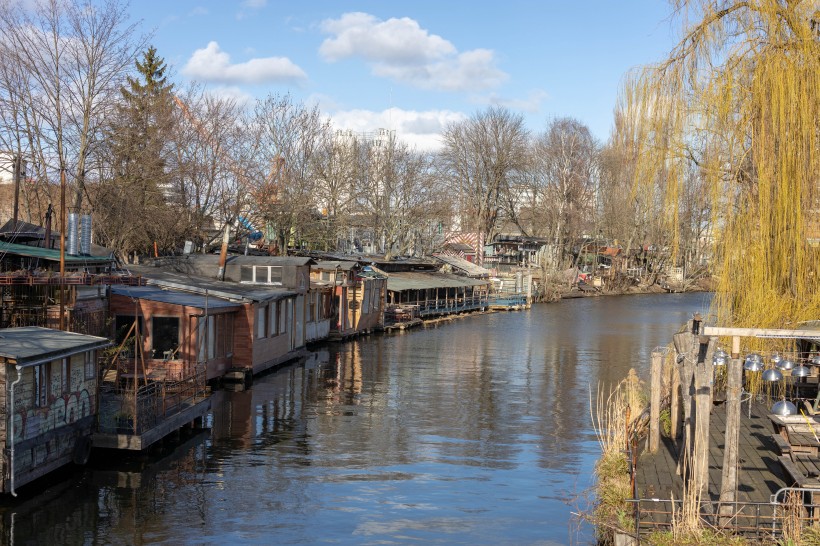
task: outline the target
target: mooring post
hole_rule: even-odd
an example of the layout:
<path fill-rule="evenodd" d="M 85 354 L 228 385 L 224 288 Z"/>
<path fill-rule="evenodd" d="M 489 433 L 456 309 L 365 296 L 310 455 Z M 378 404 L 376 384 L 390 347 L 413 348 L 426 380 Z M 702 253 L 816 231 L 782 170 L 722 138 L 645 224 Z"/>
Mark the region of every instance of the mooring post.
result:
<path fill-rule="evenodd" d="M 695 396 L 695 387 L 694 383 L 695 367 L 698 351 L 698 346 L 696 342 L 697 336 L 692 333 L 694 320 L 690 320 L 687 325 L 687 331 L 673 335 L 673 342 L 681 362 L 679 366 L 683 407 L 683 432 L 678 451 L 679 455 L 677 469 L 678 474 L 683 476 L 685 465 L 691 465 L 693 450 L 693 419 Z"/>
<path fill-rule="evenodd" d="M 698 345 L 698 353 L 695 380 L 696 395 L 695 406 L 695 451 L 693 460 L 695 464 L 693 469 L 696 473 L 697 484 L 703 494 L 708 494 L 709 471 L 709 434 L 712 399 L 711 393 L 712 387 L 712 358 L 716 343 L 716 338 L 708 338 L 700 337 Z"/>
<path fill-rule="evenodd" d="M 724 456 L 723 460 L 719 501 L 720 505 L 721 527 L 729 521 L 722 519 L 733 517 L 735 513 L 735 503 L 738 480 L 738 447 L 741 409 L 742 381 L 742 362 L 739 357 L 739 347 L 733 346 L 733 357 L 730 361 L 727 376 L 726 424 Z"/>
<path fill-rule="evenodd" d="M 651 359 L 650 382 L 650 423 L 649 452 L 652 453 L 656 452 L 659 446 L 660 436 L 660 412 L 662 377 L 662 353 L 657 351 L 653 351 Z"/>

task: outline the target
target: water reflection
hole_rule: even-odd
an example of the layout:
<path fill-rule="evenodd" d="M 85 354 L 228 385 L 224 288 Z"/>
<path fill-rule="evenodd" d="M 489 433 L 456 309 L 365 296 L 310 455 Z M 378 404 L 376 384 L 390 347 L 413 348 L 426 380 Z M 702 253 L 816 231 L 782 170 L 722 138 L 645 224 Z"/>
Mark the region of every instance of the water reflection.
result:
<path fill-rule="evenodd" d="M 164 451 L 122 461 L 95 460 L 89 469 L 64 475 L 41 493 L 3 504 L 0 533 L 7 543 L 217 543 L 232 542 L 303 544 L 330 542 L 357 544 L 416 542 L 454 544 L 542 544 L 592 541 L 591 531 L 584 527 L 577 536 L 570 521 L 575 497 L 591 485 L 592 466 L 598 451 L 589 416 L 590 391 L 621 379 L 631 366 L 645 373 L 650 350 L 669 341 L 674 330 L 696 311 L 704 311 L 709 301 L 702 295 L 665 295 L 577 300 L 537 307 L 527 312 L 468 317 L 447 325 L 390 336 L 377 336 L 316 351 L 309 360 L 257 379 L 251 391 L 218 393 L 208 433 L 169 444 Z"/>

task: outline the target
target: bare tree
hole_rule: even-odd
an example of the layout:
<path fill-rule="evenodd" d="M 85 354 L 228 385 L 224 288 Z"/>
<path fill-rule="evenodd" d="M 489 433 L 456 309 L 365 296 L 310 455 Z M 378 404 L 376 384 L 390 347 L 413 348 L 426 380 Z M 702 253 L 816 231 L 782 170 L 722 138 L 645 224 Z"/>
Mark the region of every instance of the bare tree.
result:
<path fill-rule="evenodd" d="M 311 224 L 319 219 L 314 190 L 314 157 L 326 141 L 329 123 L 323 119 L 317 107 L 309 108 L 301 104 L 294 103 L 290 95 L 279 96 L 273 95 L 257 103 L 252 124 L 254 132 L 258 135 L 257 163 L 270 167 L 266 179 L 270 186 L 268 193 L 273 198 L 257 204 L 262 215 L 275 232 L 280 252 L 284 253 L 290 243 L 300 246 Z"/>
<path fill-rule="evenodd" d="M 195 86 L 174 96 L 176 104 L 172 154 L 168 165 L 173 172 L 171 193 L 180 215 L 184 217 L 185 231 L 205 251 L 213 242 L 221 237 L 220 229 L 226 222 L 233 223 L 241 216 L 252 215 L 255 205 L 250 197 L 262 175 L 257 160 L 254 156 L 256 141 L 249 127 L 244 110 L 234 99 L 212 95 Z"/>
<path fill-rule="evenodd" d="M 546 233 L 553 239 L 554 249 L 559 249 L 574 237 L 579 236 L 590 229 L 594 223 L 595 199 L 598 165 L 598 145 L 587 127 L 580 122 L 570 118 L 560 118 L 551 122 L 546 131 L 536 139 L 534 147 L 533 169 L 534 179 L 534 193 L 544 213 L 541 219 L 547 223 Z"/>
<path fill-rule="evenodd" d="M 398 141 L 391 132 L 388 137 L 371 143 L 369 147 L 370 169 L 359 194 L 373 231 L 372 238 L 379 243 L 388 260 L 394 251 L 402 255 L 412 254 L 421 250 L 423 235 L 429 228 L 430 223 L 438 223 L 436 204 L 442 199 L 436 190 L 436 178 L 433 173 L 430 158 L 412 149 L 405 143 Z"/>
<path fill-rule="evenodd" d="M 127 23 L 127 13 L 124 4 L 116 0 L 101 2 L 71 2 L 64 0 L 42 0 L 29 9 L 26 3 L 11 4 L 0 12 L 0 29 L 8 51 L 14 53 L 4 61 L 18 64 L 26 76 L 19 81 L 27 86 L 19 91 L 31 112 L 30 121 L 35 122 L 43 151 L 43 165 L 49 165 L 53 171 L 65 171 L 71 166 L 75 185 L 74 207 L 79 209 L 82 204 L 87 163 L 101 134 L 102 120 L 110 113 L 120 86 L 143 43 L 135 38 L 136 25 Z"/>
<path fill-rule="evenodd" d="M 502 107 L 491 107 L 465 121 L 449 124 L 443 135 L 443 148 L 440 154 L 440 168 L 443 176 L 450 181 L 451 190 L 457 194 L 459 222 L 462 231 L 472 231 L 479 236 L 479 253 L 483 260 L 483 242 L 491 239 L 495 232 L 503 205 L 503 197 L 508 192 L 510 180 L 514 173 L 524 169 L 527 163 L 527 145 L 528 134 L 524 126 L 523 118 Z"/>
<path fill-rule="evenodd" d="M 350 227 L 351 217 L 356 200 L 356 191 L 358 174 L 362 169 L 362 143 L 350 133 L 339 131 L 335 133 L 326 130 L 313 157 L 314 189 L 317 206 L 321 214 L 321 220 L 318 224 L 315 242 L 322 250 L 335 249 L 338 241 Z"/>

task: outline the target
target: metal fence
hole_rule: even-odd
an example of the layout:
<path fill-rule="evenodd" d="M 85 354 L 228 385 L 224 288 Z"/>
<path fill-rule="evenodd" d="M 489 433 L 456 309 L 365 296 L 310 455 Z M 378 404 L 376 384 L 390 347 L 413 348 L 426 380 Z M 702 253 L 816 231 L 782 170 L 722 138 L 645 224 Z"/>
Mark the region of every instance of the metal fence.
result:
<path fill-rule="evenodd" d="M 98 414 L 98 431 L 103 433 L 140 435 L 157 426 L 166 419 L 181 412 L 206 398 L 210 393 L 207 385 L 204 365 L 197 365 L 194 373 L 180 380 L 167 380 L 151 381 L 136 377 L 126 378 L 117 377 L 113 381 L 107 381 L 103 378 L 100 396 L 100 408 Z M 133 381 L 141 382 L 135 388 Z"/>
<path fill-rule="evenodd" d="M 769 502 L 741 502 L 723 503 L 713 500 L 700 500 L 698 513 L 699 517 L 704 526 L 764 542 L 777 540 L 782 537 L 784 528 L 816 524 L 820 515 L 820 490 L 800 488 L 783 488 L 773 495 Z M 634 506 L 636 536 L 640 539 L 654 532 L 671 531 L 673 526 L 681 521 L 681 516 L 684 512 L 684 501 L 653 498 L 630 499 Z"/>

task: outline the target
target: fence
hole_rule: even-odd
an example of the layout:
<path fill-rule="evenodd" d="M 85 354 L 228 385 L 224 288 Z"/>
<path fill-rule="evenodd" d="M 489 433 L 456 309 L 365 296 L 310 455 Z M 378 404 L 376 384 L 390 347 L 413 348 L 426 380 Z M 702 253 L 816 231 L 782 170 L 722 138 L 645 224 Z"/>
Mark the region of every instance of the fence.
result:
<path fill-rule="evenodd" d="M 101 380 L 100 409 L 98 415 L 98 431 L 103 433 L 140 435 L 157 426 L 166 419 L 179 413 L 209 396 L 204 365 L 197 365 L 194 373 L 180 380 L 165 380 L 155 381 L 147 380 L 135 389 L 133 381 L 143 382 L 143 379 L 135 374 L 128 378 L 118 377 L 113 381 Z"/>
<path fill-rule="evenodd" d="M 704 527 L 724 530 L 734 534 L 762 541 L 772 541 L 783 536 L 784 528 L 792 528 L 796 525 L 808 526 L 817 522 L 817 518 L 820 514 L 820 499 L 815 499 L 814 495 L 820 496 L 820 491 L 801 488 L 783 488 L 771 497 L 770 502 L 735 502 L 729 503 L 712 500 L 700 500 L 698 513 Z M 684 501 L 654 498 L 630 499 L 635 509 L 635 526 L 638 537 L 645 537 L 656 531 L 670 531 L 674 525 L 678 524 L 684 511 Z M 797 506 L 789 502 L 788 493 L 796 494 L 801 502 Z"/>

